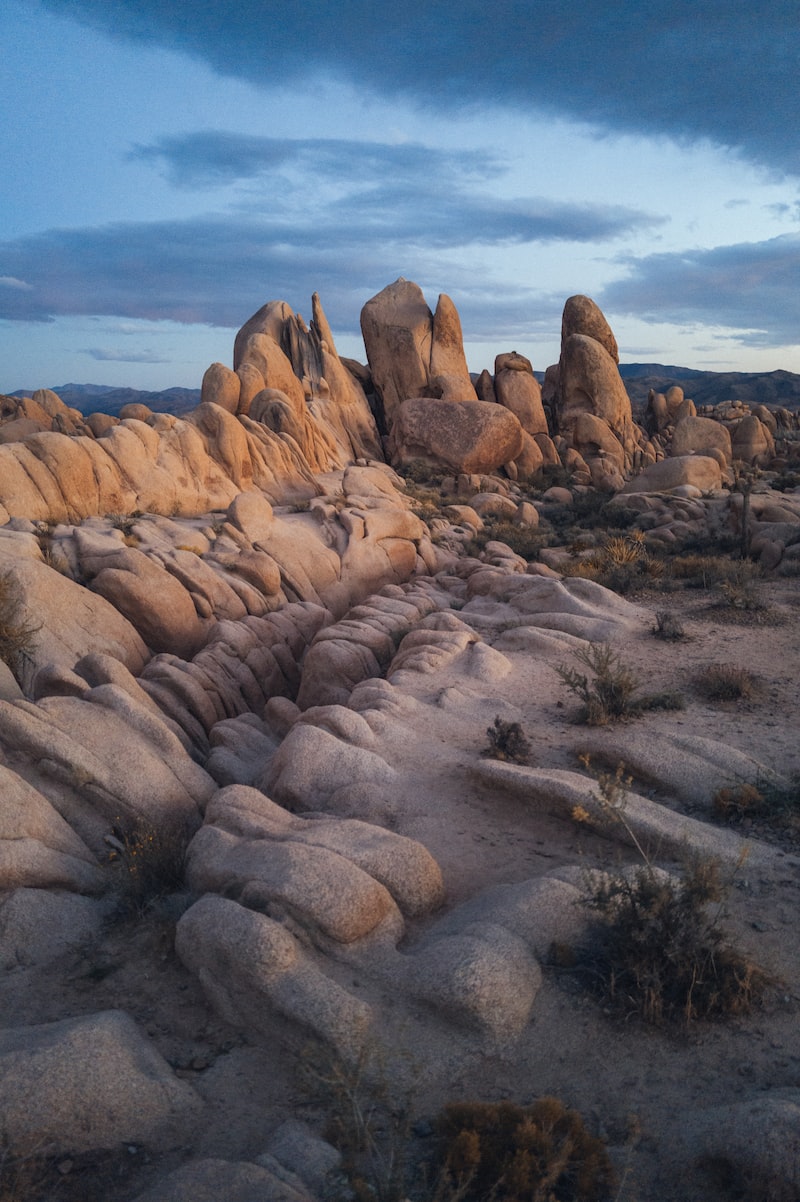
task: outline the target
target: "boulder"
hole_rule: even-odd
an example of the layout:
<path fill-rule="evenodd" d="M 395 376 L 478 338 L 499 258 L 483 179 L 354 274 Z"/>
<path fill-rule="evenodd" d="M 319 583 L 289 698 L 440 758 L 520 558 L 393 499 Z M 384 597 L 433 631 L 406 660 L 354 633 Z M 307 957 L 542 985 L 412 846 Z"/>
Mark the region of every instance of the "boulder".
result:
<path fill-rule="evenodd" d="M 98 937 L 107 910 L 101 902 L 72 893 L 40 888 L 18 888 L 0 900 L 0 968 L 6 969 L 47 963 L 81 944 L 85 944 Z"/>
<path fill-rule="evenodd" d="M 36 1026 L 11 1028 L 0 1032 L 0 1129 L 11 1145 L 31 1145 L 58 1155 L 117 1149 L 120 1144 L 135 1143 L 157 1149 L 175 1147 L 186 1137 L 203 1107 L 200 1098 L 188 1084 L 177 1079 L 167 1063 L 124 1011 L 111 1010 Z"/>
<path fill-rule="evenodd" d="M 190 659 L 205 641 L 205 632 L 189 593 L 175 577 L 143 553 L 133 548 L 122 547 L 102 560 L 104 565 L 91 582 L 91 587 L 114 606 L 134 627 L 148 646 L 157 652 L 169 652 Z"/>
<path fill-rule="evenodd" d="M 292 1183 L 286 1181 L 283 1173 L 280 1177 L 267 1166 L 245 1161 L 233 1161 L 211 1158 L 204 1158 L 184 1165 L 138 1196 L 134 1202 L 222 1202 L 286 1202 L 315 1202 L 300 1182 Z"/>
<path fill-rule="evenodd" d="M 21 662 L 19 671 L 23 687 L 30 692 L 37 672 L 48 664 L 70 670 L 80 658 L 91 651 L 107 654 L 118 660 L 134 673 L 139 672 L 147 661 L 150 653 L 135 625 L 107 599 L 82 586 L 40 561 L 4 553 L 5 539 L 0 538 L 0 573 L 11 569 L 18 587 L 23 614 L 30 615 L 32 630 L 30 651 Z"/>
<path fill-rule="evenodd" d="M 604 420 L 626 450 L 632 447 L 633 430 L 631 405 L 615 360 L 602 344 L 585 334 L 570 334 L 563 343 L 559 368 L 560 390 L 556 414 L 558 428 L 571 442 L 575 425 L 580 415 L 587 413 Z"/>
<path fill-rule="evenodd" d="M 450 379 L 452 390 L 460 392 L 459 400 L 478 400 L 475 388 L 471 380 L 464 351 L 461 324 L 457 310 L 450 297 L 445 294 L 440 294 L 433 318 L 432 337 L 429 371 L 429 379 L 434 380 L 441 375 Z"/>
<path fill-rule="evenodd" d="M 386 761 L 373 751 L 344 742 L 322 728 L 295 723 L 276 754 L 266 775 L 256 783 L 263 791 L 291 810 L 327 810 L 338 792 L 363 781 L 374 787 L 391 786 L 397 774 Z"/>
<path fill-rule="evenodd" d="M 767 467 L 775 456 L 775 444 L 770 428 L 755 415 L 751 414 L 743 418 L 736 426 L 733 432 L 731 452 L 733 459 L 751 465 Z"/>
<path fill-rule="evenodd" d="M 411 917 L 417 917 L 436 909 L 443 901 L 443 887 L 440 869 L 428 851 L 416 841 L 362 821 L 337 818 L 321 818 L 305 819 L 284 810 L 258 790 L 234 785 L 217 793 L 207 807 L 206 822 L 237 837 L 298 843 L 327 849 L 349 860 L 387 889 L 403 913 Z M 374 741 L 374 736 L 364 719 L 352 711 L 345 711 L 353 721 L 358 719 Z"/>
<path fill-rule="evenodd" d="M 732 457 L 731 440 L 729 432 L 723 424 L 708 418 L 687 416 L 676 424 L 670 446 L 670 455 L 676 457 L 692 455 L 708 455 L 712 450 L 722 454 L 726 463 L 730 464 Z"/>
<path fill-rule="evenodd" d="M 578 294 L 571 297 L 565 302 L 562 318 L 562 346 L 571 335 L 578 334 L 588 336 L 600 344 L 616 364 L 620 363 L 617 342 L 604 315 L 596 303 L 586 296 Z"/>
<path fill-rule="evenodd" d="M 541 969 L 521 939 L 502 927 L 484 923 L 466 927 L 462 932 L 431 940 L 425 947 L 408 958 L 407 978 L 414 993 L 442 1012 L 452 1021 L 472 1027 L 501 1039 L 518 1036 L 528 1023 L 532 1006 L 542 982 Z"/>
<path fill-rule="evenodd" d="M 591 413 L 580 413 L 576 417 L 572 433 L 572 444 L 587 463 L 594 459 L 608 459 L 618 471 L 622 471 L 625 464 L 625 453 L 624 448 L 607 422 Z"/>
<path fill-rule="evenodd" d="M 57 889 L 83 893 L 100 893 L 107 887 L 108 879 L 86 845 L 43 795 L 15 772 L 0 763 L 0 890 L 29 889 Z M 13 711 L 15 707 L 0 703 L 0 707 Z"/>
<path fill-rule="evenodd" d="M 394 461 L 403 465 L 420 458 L 456 473 L 475 473 L 488 474 L 517 457 L 523 450 L 523 431 L 517 418 L 505 407 L 479 401 L 452 402 L 423 398 L 404 400 L 396 410 L 390 443 Z"/>
<path fill-rule="evenodd" d="M 433 334 L 433 316 L 418 285 L 401 277 L 367 302 L 361 311 L 361 328 L 370 369 L 376 391 L 382 403 L 387 426 L 392 428 L 398 407 L 408 399 L 426 395 L 429 381 Z"/>
<path fill-rule="evenodd" d="M 212 403 L 220 406 L 232 414 L 236 414 L 239 410 L 241 383 L 239 376 L 229 368 L 218 362 L 214 362 L 205 372 L 201 386 L 201 403 Z"/>
<path fill-rule="evenodd" d="M 698 454 L 679 457 L 671 457 L 649 465 L 642 472 L 627 483 L 620 491 L 624 494 L 655 492 L 666 492 L 689 485 L 693 486 L 703 491 L 720 489 L 722 484 L 722 474 L 719 462 L 715 458 Z"/>
<path fill-rule="evenodd" d="M 362 1047 L 372 1019 L 371 1008 L 318 969 L 303 946 L 284 925 L 228 899 L 209 895 L 192 906 L 181 918 L 176 929 L 176 951 L 188 969 L 196 975 L 212 1004 L 227 1022 L 259 1033 L 270 1040 L 275 1039 L 275 1010 L 334 1048 L 349 1059 Z"/>
<path fill-rule="evenodd" d="M 496 373 L 494 383 L 497 401 L 511 411 L 518 419 L 523 429 L 530 435 L 547 434 L 547 423 L 541 399 L 541 386 L 531 372 L 516 370 L 510 367 L 505 367 Z"/>

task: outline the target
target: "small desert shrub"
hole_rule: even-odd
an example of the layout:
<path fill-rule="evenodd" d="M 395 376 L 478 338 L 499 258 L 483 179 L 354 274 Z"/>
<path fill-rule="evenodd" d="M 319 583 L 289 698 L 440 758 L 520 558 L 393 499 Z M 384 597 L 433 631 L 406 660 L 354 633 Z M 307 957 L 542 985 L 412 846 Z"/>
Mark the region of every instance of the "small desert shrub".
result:
<path fill-rule="evenodd" d="M 767 608 L 757 589 L 755 582 L 758 574 L 756 566 L 745 562 L 736 565 L 739 570 L 726 579 L 719 582 L 718 589 L 724 604 L 736 610 L 753 611 L 762 611 Z"/>
<path fill-rule="evenodd" d="M 525 765 L 530 763 L 531 753 L 531 747 L 519 722 L 506 722 L 497 715 L 494 720 L 493 726 L 487 728 L 488 748 L 482 753 L 485 757 L 512 762 Z"/>
<path fill-rule="evenodd" d="M 732 559 L 723 555 L 716 554 L 684 553 L 674 556 L 669 562 L 669 570 L 672 577 L 682 582 L 685 587 L 706 589 L 716 587 L 726 582 L 734 582 L 746 579 L 753 579 L 758 572 L 756 565 Z"/>
<path fill-rule="evenodd" d="M 739 824 L 747 820 L 782 830 L 800 831 L 800 777 L 796 777 L 786 784 L 766 778 L 753 783 L 741 782 L 717 789 L 712 802 L 714 815 L 730 824 Z"/>
<path fill-rule="evenodd" d="M 610 589 L 624 595 L 637 586 L 650 585 L 663 576 L 663 562 L 646 549 L 644 533 L 638 529 L 623 533 L 608 534 L 601 546 L 592 556 L 583 559 L 577 563 L 566 567 L 564 574 L 575 575 L 595 580 Z"/>
<path fill-rule="evenodd" d="M 575 658 L 589 671 L 585 673 L 563 664 L 555 670 L 562 682 L 582 703 L 580 718 L 589 725 L 604 725 L 610 722 L 636 716 L 649 709 L 682 709 L 685 703 L 678 693 L 663 693 L 637 696 L 640 686 L 640 680 L 607 643 L 591 643 L 586 647 L 575 652 Z"/>
<path fill-rule="evenodd" d="M 538 527 L 518 525 L 506 520 L 485 518 L 483 530 L 477 532 L 471 543 L 470 550 L 475 553 L 483 549 L 488 541 L 498 541 L 503 543 L 515 553 L 530 562 L 537 559 L 540 550 L 546 541 Z"/>
<path fill-rule="evenodd" d="M 119 827 L 115 828 L 110 843 L 112 847 L 110 859 L 115 876 L 114 885 L 117 898 L 116 915 L 121 918 L 143 917 L 162 900 L 183 890 L 187 848 L 195 829 L 194 823 L 172 820 L 160 826 L 143 823 L 125 830 Z"/>
<path fill-rule="evenodd" d="M 41 626 L 25 617 L 23 593 L 17 579 L 11 571 L 0 572 L 0 660 L 6 663 L 18 681 L 25 660 L 32 656 L 35 646 L 35 637 Z"/>
<path fill-rule="evenodd" d="M 711 664 L 698 676 L 696 683 L 699 690 L 707 699 L 714 701 L 748 700 L 754 697 L 756 690 L 755 678 L 747 670 L 731 664 Z"/>
<path fill-rule="evenodd" d="M 410 1096 L 404 1096 L 390 1077 L 382 1050 L 377 1045 L 368 1045 L 355 1060 L 345 1060 L 323 1045 L 310 1045 L 304 1051 L 300 1067 L 303 1085 L 313 1103 L 325 1106 L 328 1116 L 324 1137 L 338 1149 L 342 1157 L 340 1171 L 347 1184 L 347 1189 L 337 1196 L 352 1202 L 399 1202 L 406 1197 L 405 1182 L 408 1175 L 412 1121 Z"/>
<path fill-rule="evenodd" d="M 555 1098 L 545 1097 L 525 1107 L 508 1102 L 494 1103 L 455 1103 L 447 1106 L 437 1120 L 439 1179 L 434 1197 L 436 1202 L 459 1199 L 468 1202 L 599 1202 L 612 1198 L 616 1177 L 603 1142 L 587 1132 L 580 1115 Z"/>
<path fill-rule="evenodd" d="M 440 468 L 422 459 L 415 459 L 406 464 L 399 466 L 396 470 L 408 483 L 438 487 L 440 481 L 446 473 Z"/>
<path fill-rule="evenodd" d="M 657 611 L 655 615 L 655 624 L 652 628 L 652 633 L 660 639 L 668 641 L 677 641 L 685 638 L 685 630 L 682 622 L 676 615 L 668 611 Z"/>
<path fill-rule="evenodd" d="M 768 977 L 727 943 L 715 915 L 709 915 L 708 904 L 721 902 L 725 894 L 715 862 L 702 859 L 690 865 L 679 880 L 658 871 L 647 863 L 632 876 L 604 875 L 595 880 L 588 904 L 596 916 L 586 946 L 578 953 L 578 973 L 588 988 L 606 1004 L 624 1015 L 637 1014 L 646 1022 L 685 1021 L 748 1013 L 766 992 Z"/>
<path fill-rule="evenodd" d="M 119 530 L 126 536 L 131 536 L 134 532 L 134 527 L 142 515 L 141 511 L 135 510 L 131 514 L 127 514 L 119 512 L 113 512 L 106 515 L 107 519 L 113 527 Z"/>

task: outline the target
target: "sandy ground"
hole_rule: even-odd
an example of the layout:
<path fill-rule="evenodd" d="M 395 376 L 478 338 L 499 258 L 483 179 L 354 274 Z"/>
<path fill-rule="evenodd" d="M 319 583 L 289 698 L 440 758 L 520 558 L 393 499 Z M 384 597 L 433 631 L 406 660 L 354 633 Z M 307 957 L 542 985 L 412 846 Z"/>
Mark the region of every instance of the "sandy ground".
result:
<path fill-rule="evenodd" d="M 691 1111 L 744 1099 L 760 1091 L 800 1087 L 798 912 L 800 888 L 795 846 L 784 836 L 769 835 L 777 850 L 770 869 L 738 872 L 724 906 L 723 923 L 741 948 L 780 982 L 764 1007 L 747 1017 L 677 1029 L 645 1027 L 637 1018 L 624 1022 L 582 994 L 571 974 L 547 967 L 529 1026 L 512 1045 L 493 1049 L 398 1004 L 375 983 L 358 981 L 382 1015 L 376 1042 L 409 1053 L 415 1116 L 424 1120 L 453 1098 L 528 1101 L 552 1093 L 583 1113 L 589 1128 L 608 1139 L 623 1176 L 621 1202 L 717 1202 L 740 1195 L 710 1174 L 686 1170 L 675 1142 Z M 51 1197 L 126 1202 L 184 1159 L 202 1154 L 247 1159 L 264 1151 L 270 1133 L 289 1114 L 322 1126 L 325 1110 L 298 1072 L 297 1037 L 278 1019 L 273 1040 L 261 1042 L 220 1022 L 172 951 L 169 916 L 111 928 L 98 944 L 80 949 L 46 968 L 8 971 L 0 981 L 0 1004 L 5 1025 L 41 1022 L 117 1006 L 130 1012 L 181 1076 L 190 1081 L 209 1104 L 192 1147 L 151 1162 L 145 1150 L 126 1151 L 93 1164 L 76 1162 Z M 383 753 L 403 775 L 403 798 L 396 829 L 423 841 L 442 866 L 449 909 L 493 884 L 526 880 L 567 865 L 593 870 L 634 862 L 634 853 L 571 822 L 547 816 L 474 778 L 472 769 L 487 741 L 485 731 L 496 715 L 522 722 L 538 766 L 580 770 L 576 758 L 588 731 L 576 721 L 577 704 L 556 676 L 555 666 L 570 657 L 512 652 L 509 676 L 493 683 L 427 676 L 403 689 L 415 701 Z M 786 774 L 800 771 L 800 579 L 784 579 L 762 584 L 770 609 L 760 620 L 710 607 L 710 593 L 639 594 L 642 626 L 624 639 L 623 656 L 652 689 L 678 688 L 686 697 L 685 711 L 648 713 L 635 721 L 637 730 L 697 733 L 746 750 L 769 768 Z M 711 703 L 702 698 L 695 680 L 712 663 L 736 663 L 757 677 L 757 693 L 750 701 Z M 688 637 L 672 644 L 651 634 L 654 612 L 669 609 L 682 616 Z M 432 916 L 406 935 L 408 949 L 439 916 Z M 334 970 L 353 984 L 360 974 L 344 962 Z M 677 807 L 650 782 L 648 795 Z"/>

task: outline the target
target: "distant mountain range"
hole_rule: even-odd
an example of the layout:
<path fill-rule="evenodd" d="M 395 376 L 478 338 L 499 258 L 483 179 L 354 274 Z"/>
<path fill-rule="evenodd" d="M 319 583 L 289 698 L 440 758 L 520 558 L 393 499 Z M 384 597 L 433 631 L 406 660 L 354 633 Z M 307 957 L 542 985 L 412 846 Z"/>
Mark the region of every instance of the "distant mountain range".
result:
<path fill-rule="evenodd" d="M 623 363 L 619 369 L 635 412 L 642 412 L 651 388 L 663 392 L 672 385 L 678 385 L 698 405 L 712 405 L 724 401 L 738 399 L 754 404 L 761 403 L 795 410 L 800 409 L 800 374 L 779 370 L 766 373 L 713 372 L 657 363 Z M 66 384 L 52 388 L 68 406 L 79 410 L 84 415 L 99 411 L 116 416 L 125 404 L 142 403 L 154 411 L 182 415 L 194 408 L 200 402 L 200 390 L 176 387 L 157 392 L 88 384 Z M 31 390 L 19 390 L 11 395 L 19 397 L 32 395 Z M 538 378 L 543 379 L 542 373 L 536 373 Z"/>
<path fill-rule="evenodd" d="M 643 364 L 621 364 L 619 369 L 635 411 L 644 409 L 650 388 L 662 392 L 672 385 L 678 385 L 698 405 L 713 405 L 724 401 L 738 399 L 750 403 L 784 407 L 793 410 L 800 408 L 800 375 L 779 369 L 768 373 L 712 372 L 654 363 Z"/>
<path fill-rule="evenodd" d="M 70 383 L 62 386 L 53 386 L 51 390 L 55 392 L 67 406 L 79 410 L 84 416 L 97 411 L 116 417 L 123 406 L 133 403 L 144 404 L 154 411 L 180 415 L 187 413 L 200 403 L 200 389 L 191 389 L 176 387 L 157 392 L 143 391 L 131 388 L 119 388 L 99 385 Z M 17 397 L 32 397 L 32 390 L 19 390 L 9 395 Z"/>

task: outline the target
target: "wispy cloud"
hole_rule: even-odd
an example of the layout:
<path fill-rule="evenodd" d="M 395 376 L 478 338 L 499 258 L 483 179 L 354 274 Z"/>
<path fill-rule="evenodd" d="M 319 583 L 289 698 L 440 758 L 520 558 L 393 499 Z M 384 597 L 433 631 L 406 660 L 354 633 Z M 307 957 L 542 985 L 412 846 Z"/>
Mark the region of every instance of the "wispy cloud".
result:
<path fill-rule="evenodd" d="M 330 181 L 345 182 L 352 186 L 355 181 L 385 179 L 388 175 L 396 183 L 416 181 L 426 178 L 455 178 L 462 182 L 489 179 L 503 169 L 501 158 L 483 150 L 448 151 L 415 143 L 384 143 L 343 139 L 311 138 L 294 139 L 240 134 L 232 131 L 203 130 L 162 138 L 151 144 L 137 144 L 130 150 L 129 159 L 162 163 L 170 180 L 178 186 L 190 188 L 214 187 L 236 181 L 267 177 L 292 169 Z"/>
<path fill-rule="evenodd" d="M 629 276 L 608 286 L 597 298 L 609 313 L 636 315 L 648 322 L 693 322 L 738 330 L 737 342 L 750 347 L 781 347 L 796 344 L 800 325 L 800 235 L 791 234 L 756 243 L 743 243 L 706 250 L 652 255 L 628 262 Z"/>
<path fill-rule="evenodd" d="M 32 291 L 33 287 L 30 283 L 12 276 L 0 276 L 0 287 L 17 291 Z"/>
<path fill-rule="evenodd" d="M 511 0 L 488 9 L 484 0 L 461 0 L 456 12 L 451 0 L 341 0 L 306 0 L 279 13 L 263 0 L 206 0 L 188 13 L 184 0 L 43 0 L 47 8 L 71 14 L 111 34 L 160 45 L 201 58 L 220 73 L 265 86 L 322 72 L 387 96 L 403 95 L 425 106 L 455 110 L 500 105 L 557 112 L 608 129 L 711 141 L 743 150 L 753 160 L 800 173 L 800 124 L 795 120 L 800 29 L 795 0 L 762 0 L 757 6 L 710 0 L 675 0 L 658 4 L 632 0 L 586 0 L 578 6 L 571 0 Z"/>
<path fill-rule="evenodd" d="M 150 351 L 128 351 L 110 348 L 85 348 L 80 352 L 97 361 L 106 362 L 140 363 L 157 364 L 171 362 L 169 358 L 161 356 Z"/>
<path fill-rule="evenodd" d="M 503 198 L 489 189 L 501 166 L 491 153 L 441 151 L 418 145 L 254 138 L 203 131 L 137 148 L 137 156 L 161 161 L 181 182 L 201 184 L 218 171 L 241 178 L 257 166 L 259 173 L 290 166 L 297 177 L 281 203 L 272 203 L 272 187 L 240 200 L 235 211 L 171 221 L 114 224 L 96 228 L 49 230 L 0 245 L 0 268 L 32 282 L 28 291 L 0 297 L 0 317 L 45 321 L 62 314 L 91 314 L 237 326 L 252 309 L 277 296 L 303 307 L 314 289 L 335 304 L 341 327 L 357 331 L 360 308 L 371 294 L 402 273 L 422 281 L 444 278 L 449 289 L 473 274 L 453 266 L 454 252 L 474 257 L 476 250 L 537 243 L 587 243 L 617 239 L 660 225 L 666 218 L 621 205 L 563 202 L 540 197 Z M 492 311 L 492 280 L 481 279 L 486 314 Z"/>

